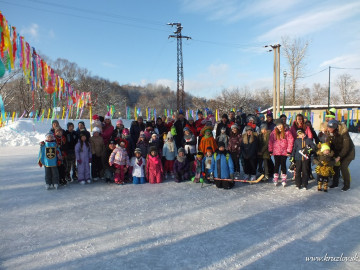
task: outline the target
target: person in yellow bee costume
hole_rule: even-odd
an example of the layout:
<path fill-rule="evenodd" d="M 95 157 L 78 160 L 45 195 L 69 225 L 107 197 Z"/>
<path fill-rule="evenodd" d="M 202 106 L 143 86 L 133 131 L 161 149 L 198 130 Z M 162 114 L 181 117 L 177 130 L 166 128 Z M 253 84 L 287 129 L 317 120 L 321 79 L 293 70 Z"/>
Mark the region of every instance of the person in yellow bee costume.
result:
<path fill-rule="evenodd" d="M 333 167 L 335 164 L 334 151 L 330 150 L 330 146 L 326 143 L 322 143 L 321 148 L 317 151 L 317 155 L 314 159 L 314 164 L 318 165 L 317 166 L 315 170 L 317 174 L 318 191 L 322 191 L 327 192 L 328 188 L 328 185 L 329 177 L 332 177 L 335 173 L 333 169 Z"/>

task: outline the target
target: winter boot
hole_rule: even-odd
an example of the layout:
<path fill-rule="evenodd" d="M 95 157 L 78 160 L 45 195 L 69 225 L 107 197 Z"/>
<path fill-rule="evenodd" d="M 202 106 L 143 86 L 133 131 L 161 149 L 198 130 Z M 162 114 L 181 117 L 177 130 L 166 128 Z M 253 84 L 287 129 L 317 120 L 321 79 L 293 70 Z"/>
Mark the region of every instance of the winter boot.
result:
<path fill-rule="evenodd" d="M 324 186 L 323 191 L 326 192 L 328 191 L 328 182 L 325 178 L 324 182 Z"/>
<path fill-rule="evenodd" d="M 255 181 L 256 179 L 256 175 L 252 175 L 250 179 L 251 181 Z"/>
<path fill-rule="evenodd" d="M 277 173 L 275 173 L 273 178 L 273 182 L 275 185 L 276 186 L 278 182 L 279 178 L 279 174 Z"/>
<path fill-rule="evenodd" d="M 58 187 L 58 184 L 54 184 L 54 187 L 57 191 Z"/>
<path fill-rule="evenodd" d="M 285 174 L 281 174 L 281 179 L 283 187 L 285 187 L 287 183 L 286 180 L 287 182 L 287 175 Z"/>
<path fill-rule="evenodd" d="M 45 187 L 47 191 L 48 190 L 51 188 L 49 184 L 45 184 L 47 185 Z"/>
<path fill-rule="evenodd" d="M 318 181 L 318 191 L 322 191 L 322 189 L 323 183 L 321 177 Z M 325 184 L 324 186 L 324 191 L 325 189 Z"/>

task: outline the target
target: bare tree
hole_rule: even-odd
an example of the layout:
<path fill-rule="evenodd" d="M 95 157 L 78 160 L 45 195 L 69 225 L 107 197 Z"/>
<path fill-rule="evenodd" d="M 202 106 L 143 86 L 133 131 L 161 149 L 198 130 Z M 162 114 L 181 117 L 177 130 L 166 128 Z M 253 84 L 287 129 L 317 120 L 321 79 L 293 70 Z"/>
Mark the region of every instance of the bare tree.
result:
<path fill-rule="evenodd" d="M 360 91 L 358 86 L 358 82 L 355 79 L 354 80 L 350 74 L 345 73 L 343 74 L 338 76 L 338 77 L 335 83 L 339 90 L 339 92 L 341 100 L 344 104 L 348 104 L 357 102 L 359 99 L 359 93 Z"/>
<path fill-rule="evenodd" d="M 282 37 L 282 44 L 283 48 L 282 50 L 284 55 L 287 60 L 289 67 L 289 74 L 291 81 L 292 98 L 291 100 L 292 104 L 295 104 L 296 96 L 296 91 L 298 80 L 302 77 L 304 72 L 305 64 L 304 60 L 306 56 L 308 45 L 308 41 L 303 40 L 299 38 L 295 38 L 291 39 L 287 36 Z"/>
<path fill-rule="evenodd" d="M 313 85 L 311 95 L 312 93 L 312 104 L 322 105 L 327 103 L 328 90 L 327 86 L 323 86 L 319 83 L 314 83 Z"/>

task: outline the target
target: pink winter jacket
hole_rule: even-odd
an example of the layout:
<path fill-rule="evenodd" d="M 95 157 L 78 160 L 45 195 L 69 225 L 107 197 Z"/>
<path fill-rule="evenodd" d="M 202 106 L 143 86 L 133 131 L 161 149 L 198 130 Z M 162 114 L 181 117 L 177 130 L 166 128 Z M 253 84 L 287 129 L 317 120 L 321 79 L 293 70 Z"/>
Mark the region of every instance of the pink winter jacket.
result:
<path fill-rule="evenodd" d="M 276 133 L 275 135 L 276 130 L 274 129 L 271 133 L 270 135 L 268 149 L 270 153 L 271 151 L 273 155 L 280 155 L 285 156 L 292 153 L 293 146 L 294 142 L 294 138 L 289 130 L 285 131 L 285 138 L 283 139 L 276 140 Z"/>
<path fill-rule="evenodd" d="M 121 165 L 130 166 L 129 157 L 127 153 L 126 149 L 119 146 L 117 146 L 113 151 L 110 156 L 109 159 L 109 164 L 116 164 Z"/>

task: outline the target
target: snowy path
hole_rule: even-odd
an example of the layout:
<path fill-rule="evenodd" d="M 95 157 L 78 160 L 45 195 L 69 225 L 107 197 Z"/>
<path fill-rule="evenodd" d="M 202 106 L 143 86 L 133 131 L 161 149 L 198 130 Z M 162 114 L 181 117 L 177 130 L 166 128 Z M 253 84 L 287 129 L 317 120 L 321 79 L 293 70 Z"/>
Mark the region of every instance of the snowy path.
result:
<path fill-rule="evenodd" d="M 353 178 L 351 191 L 344 193 L 337 189 L 327 193 L 317 191 L 314 180 L 310 182 L 311 189 L 307 191 L 296 191 L 292 182 L 287 188 L 275 187 L 270 182 L 251 185 L 238 183 L 234 189 L 227 191 L 210 187 L 200 188 L 200 184 L 167 182 L 159 185 L 132 185 L 118 186 L 99 183 L 83 186 L 72 184 L 57 191 L 44 189 L 44 170 L 36 166 L 37 146 L 0 148 L 0 269 L 213 269 L 360 269 L 360 262 L 306 262 L 305 256 L 354 256 L 357 252 L 360 260 L 360 236 L 359 232 L 360 216 L 359 153 L 356 161 L 351 164 Z"/>

